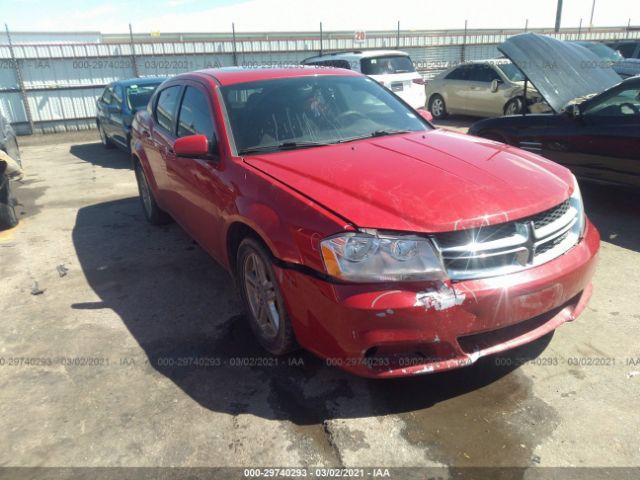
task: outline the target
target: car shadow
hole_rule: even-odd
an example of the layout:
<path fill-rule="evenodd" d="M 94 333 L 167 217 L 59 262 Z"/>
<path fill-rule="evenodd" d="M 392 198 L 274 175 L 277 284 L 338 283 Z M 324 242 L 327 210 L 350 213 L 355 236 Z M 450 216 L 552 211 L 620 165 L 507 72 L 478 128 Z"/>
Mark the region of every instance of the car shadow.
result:
<path fill-rule="evenodd" d="M 105 168 L 122 169 L 131 169 L 131 161 L 129 155 L 124 151 L 118 148 L 107 149 L 99 142 L 91 143 L 75 144 L 70 147 L 70 153 L 79 159 Z"/>
<path fill-rule="evenodd" d="M 245 319 L 232 281 L 227 273 L 211 259 L 175 224 L 154 228 L 146 223 L 137 198 L 129 198 L 83 207 L 78 212 L 72 238 L 83 273 L 101 301 L 71 305 L 76 310 L 106 308 L 114 311 L 143 350 L 150 365 L 205 408 L 234 415 L 247 413 L 265 418 L 289 420 L 297 425 L 320 424 L 330 417 L 364 417 L 422 409 L 481 388 L 500 380 L 516 368 L 516 362 L 503 362 L 499 365 L 493 358 L 480 359 L 474 366 L 435 375 L 383 381 L 360 378 L 326 365 L 324 361 L 304 351 L 298 351 L 283 357 L 275 358 L 264 352 L 255 340 Z M 549 335 L 509 354 L 520 361 L 537 357 L 551 340 Z M 349 408 L 335 409 L 336 399 L 355 399 Z M 110 339 L 105 339 L 105 352 L 109 347 Z"/>
<path fill-rule="evenodd" d="M 587 215 L 600 232 L 602 241 L 616 245 L 633 251 L 640 252 L 640 190 L 614 186 L 602 185 L 590 182 L 580 182 L 581 191 L 585 205 Z"/>

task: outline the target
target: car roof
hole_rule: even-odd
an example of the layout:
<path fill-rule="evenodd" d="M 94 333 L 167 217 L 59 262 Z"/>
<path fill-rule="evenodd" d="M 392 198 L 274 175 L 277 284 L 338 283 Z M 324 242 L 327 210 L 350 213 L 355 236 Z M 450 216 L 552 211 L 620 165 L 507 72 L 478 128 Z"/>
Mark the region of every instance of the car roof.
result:
<path fill-rule="evenodd" d="M 384 56 L 410 56 L 407 52 L 396 50 L 356 50 L 350 51 L 333 52 L 321 55 L 310 57 L 303 60 L 303 62 L 333 59 L 343 59 L 368 58 Z"/>
<path fill-rule="evenodd" d="M 114 85 L 118 84 L 126 87 L 134 85 L 141 85 L 159 83 L 165 81 L 169 77 L 163 76 L 165 77 L 147 77 L 126 79 L 122 80 L 114 81 L 113 84 Z"/>
<path fill-rule="evenodd" d="M 255 81 L 309 76 L 324 76 L 328 75 L 339 76 L 362 76 L 359 73 L 344 69 L 309 66 L 293 66 L 289 68 L 283 67 L 228 67 L 199 70 L 191 74 L 202 75 L 215 79 L 220 85 L 224 86 Z M 172 78 L 178 78 L 183 76 L 181 75 Z"/>

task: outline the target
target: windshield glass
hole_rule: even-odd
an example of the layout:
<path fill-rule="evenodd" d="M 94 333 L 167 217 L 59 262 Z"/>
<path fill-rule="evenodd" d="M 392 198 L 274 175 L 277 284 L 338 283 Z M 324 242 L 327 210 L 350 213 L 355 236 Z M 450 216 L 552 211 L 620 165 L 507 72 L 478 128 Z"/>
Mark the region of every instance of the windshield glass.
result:
<path fill-rule="evenodd" d="M 133 110 L 141 109 L 146 107 L 149 100 L 161 82 L 157 83 L 140 85 L 132 85 L 126 88 L 126 93 L 127 103 L 130 109 Z"/>
<path fill-rule="evenodd" d="M 583 42 L 579 42 L 578 44 L 588 49 L 600 58 L 606 60 L 613 62 L 624 60 L 624 57 L 617 51 L 611 48 L 606 45 L 599 43 Z"/>
<path fill-rule="evenodd" d="M 361 70 L 364 75 L 379 75 L 415 72 L 415 68 L 410 58 L 404 55 L 397 55 L 393 56 L 386 56 L 367 58 L 361 58 Z"/>
<path fill-rule="evenodd" d="M 513 63 L 502 63 L 497 65 L 503 73 L 510 81 L 515 82 L 520 82 L 525 80 L 525 77 L 521 70 L 516 67 Z"/>
<path fill-rule="evenodd" d="M 421 119 L 418 113 L 406 106 L 386 89 L 373 80 L 359 76 L 342 76 L 320 75 L 268 80 L 231 85 L 221 88 L 223 98 L 236 147 L 239 155 L 257 149 L 268 149 L 272 147 L 302 148 L 315 144 L 328 144 L 408 131 L 423 131 L 429 128 L 427 123 Z"/>

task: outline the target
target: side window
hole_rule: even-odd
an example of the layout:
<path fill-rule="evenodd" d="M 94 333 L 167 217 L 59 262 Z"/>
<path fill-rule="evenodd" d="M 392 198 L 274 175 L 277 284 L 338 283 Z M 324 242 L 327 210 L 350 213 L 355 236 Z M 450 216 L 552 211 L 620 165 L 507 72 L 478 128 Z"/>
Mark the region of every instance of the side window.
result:
<path fill-rule="evenodd" d="M 630 43 L 626 43 L 628 44 L 620 44 L 618 47 L 618 51 L 626 58 L 633 58 L 633 55 L 636 48 L 636 44 Z"/>
<path fill-rule="evenodd" d="M 494 80 L 500 80 L 499 76 L 492 66 L 488 65 L 482 65 L 478 70 L 477 76 L 478 80 L 477 81 L 490 83 Z"/>
<path fill-rule="evenodd" d="M 100 100 L 106 105 L 110 105 L 112 101 L 112 97 L 113 93 L 112 86 L 108 86 L 103 93 Z"/>
<path fill-rule="evenodd" d="M 476 82 L 482 82 L 486 81 L 485 78 L 485 65 L 471 65 L 469 71 L 469 75 L 468 80 Z"/>
<path fill-rule="evenodd" d="M 213 121 L 209 106 L 210 102 L 205 93 L 198 89 L 193 87 L 187 87 L 183 99 L 180 109 L 178 119 L 178 128 L 177 135 L 180 137 L 197 134 L 202 134 L 211 140 L 214 132 Z"/>
<path fill-rule="evenodd" d="M 450 80 L 468 80 L 469 73 L 470 67 L 466 65 L 455 69 L 446 76 L 445 79 Z"/>
<path fill-rule="evenodd" d="M 593 115 L 626 118 L 636 120 L 640 119 L 640 89 L 637 87 L 630 87 L 619 90 L 608 95 L 596 103 L 589 106 L 585 111 L 585 115 Z"/>
<path fill-rule="evenodd" d="M 113 90 L 113 96 L 112 98 L 113 104 L 120 108 L 122 107 L 123 95 L 123 89 L 121 85 L 115 85 L 114 89 Z"/>
<path fill-rule="evenodd" d="M 159 93 L 155 111 L 155 119 L 159 125 L 169 131 L 172 131 L 172 126 L 178 100 L 178 96 L 180 92 L 180 86 L 177 85 L 166 88 Z"/>

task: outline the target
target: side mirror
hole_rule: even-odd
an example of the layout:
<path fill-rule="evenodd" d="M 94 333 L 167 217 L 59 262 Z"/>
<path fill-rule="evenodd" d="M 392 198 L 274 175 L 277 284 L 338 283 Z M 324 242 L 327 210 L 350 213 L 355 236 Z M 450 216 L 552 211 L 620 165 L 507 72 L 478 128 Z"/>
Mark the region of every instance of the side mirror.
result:
<path fill-rule="evenodd" d="M 572 104 L 569 108 L 569 112 L 571 116 L 575 119 L 577 119 L 581 117 L 582 116 L 582 112 L 579 104 Z"/>
<path fill-rule="evenodd" d="M 417 111 L 424 119 L 431 123 L 433 121 L 433 117 L 431 113 L 427 110 L 423 108 L 418 108 Z"/>
<path fill-rule="evenodd" d="M 502 81 L 498 79 L 493 79 L 490 86 L 490 91 L 493 93 L 497 92 L 499 88 L 500 84 L 504 83 Z"/>
<path fill-rule="evenodd" d="M 179 138 L 174 142 L 174 151 L 176 156 L 189 157 L 207 157 L 210 152 L 209 142 L 206 136 L 201 134 L 191 135 Z"/>

